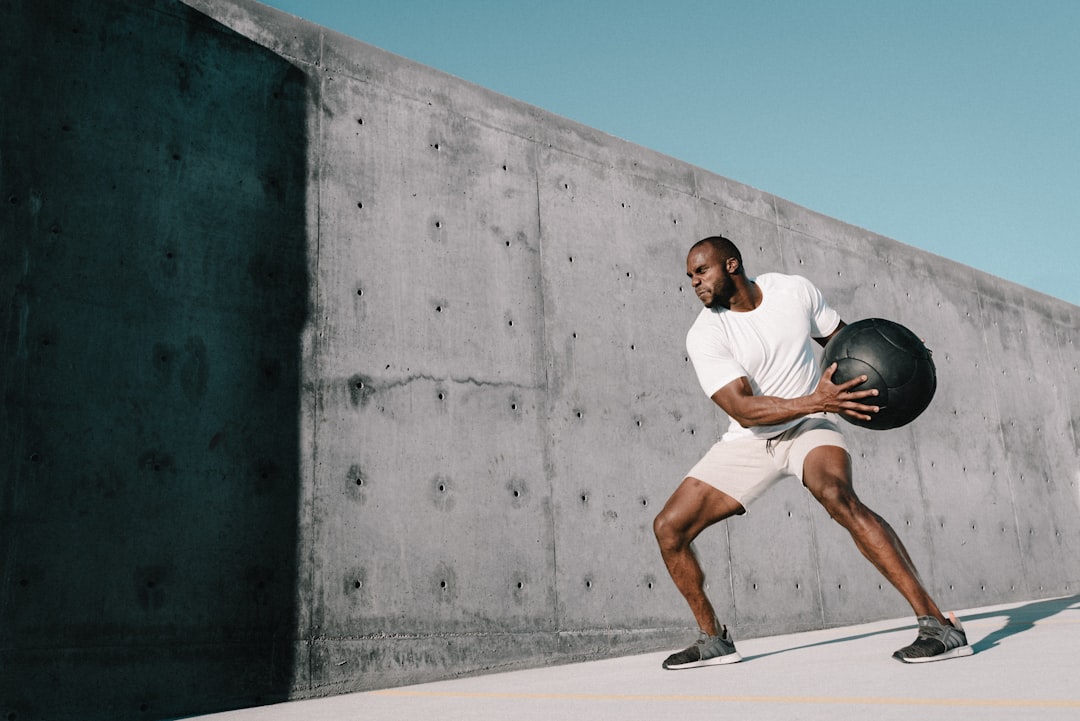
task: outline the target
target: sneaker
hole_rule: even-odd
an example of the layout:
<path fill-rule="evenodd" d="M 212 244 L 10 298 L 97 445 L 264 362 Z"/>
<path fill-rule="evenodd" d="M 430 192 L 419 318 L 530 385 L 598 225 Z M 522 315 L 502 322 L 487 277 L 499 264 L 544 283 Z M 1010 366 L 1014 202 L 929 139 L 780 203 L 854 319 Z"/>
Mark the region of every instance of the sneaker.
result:
<path fill-rule="evenodd" d="M 711 636 L 702 631 L 696 643 L 684 650 L 671 655 L 663 663 L 663 669 L 677 670 L 734 663 L 741 661 L 742 657 L 736 650 L 733 640 L 729 634 L 726 627 L 721 626 L 721 633 L 717 636 Z"/>
<path fill-rule="evenodd" d="M 919 631 L 918 636 L 914 643 L 895 652 L 892 657 L 906 663 L 924 663 L 972 655 L 973 650 L 967 642 L 966 635 L 958 619 L 950 612 L 949 623 L 943 624 L 931 616 L 918 617 Z"/>

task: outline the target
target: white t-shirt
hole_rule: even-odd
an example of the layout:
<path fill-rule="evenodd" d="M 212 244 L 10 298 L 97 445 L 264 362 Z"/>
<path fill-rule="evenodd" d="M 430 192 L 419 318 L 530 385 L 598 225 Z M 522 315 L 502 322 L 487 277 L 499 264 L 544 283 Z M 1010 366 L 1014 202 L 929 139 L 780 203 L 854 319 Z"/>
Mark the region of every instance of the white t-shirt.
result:
<path fill-rule="evenodd" d="M 762 293 L 761 305 L 749 312 L 736 312 L 725 308 L 703 309 L 687 334 L 686 346 L 702 388 L 708 397 L 733 380 L 746 375 L 755 395 L 795 398 L 810 395 L 817 385 L 821 372 L 813 351 L 814 337 L 827 337 L 840 323 L 840 315 L 826 303 L 820 291 L 802 276 L 768 273 L 753 279 Z M 721 440 L 733 440 L 739 438 L 770 438 L 799 423 L 801 418 L 783 424 L 745 428 L 733 419 Z"/>

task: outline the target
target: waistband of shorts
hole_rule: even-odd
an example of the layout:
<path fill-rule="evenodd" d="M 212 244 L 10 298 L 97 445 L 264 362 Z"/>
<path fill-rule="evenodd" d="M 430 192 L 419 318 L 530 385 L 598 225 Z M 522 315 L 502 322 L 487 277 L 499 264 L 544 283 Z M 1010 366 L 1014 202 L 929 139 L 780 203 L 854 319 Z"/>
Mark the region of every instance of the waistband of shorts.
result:
<path fill-rule="evenodd" d="M 808 416 L 805 417 L 793 426 L 766 440 L 767 446 L 771 448 L 772 442 L 783 440 L 809 429 L 807 426 L 824 426 L 838 430 L 837 426 L 830 414 L 822 413 Z"/>

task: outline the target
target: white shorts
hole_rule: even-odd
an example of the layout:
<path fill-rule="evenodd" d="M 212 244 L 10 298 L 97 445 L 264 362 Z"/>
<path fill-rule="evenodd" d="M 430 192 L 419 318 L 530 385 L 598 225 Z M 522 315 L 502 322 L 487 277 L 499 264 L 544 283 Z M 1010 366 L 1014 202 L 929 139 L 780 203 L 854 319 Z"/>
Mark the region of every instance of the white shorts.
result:
<path fill-rule="evenodd" d="M 778 480 L 792 476 L 802 480 L 804 460 L 811 451 L 820 446 L 835 446 L 848 450 L 842 434 L 836 424 L 827 417 L 812 417 L 771 439 L 744 439 L 717 442 L 686 475 L 704 482 L 732 497 L 745 508 Z"/>

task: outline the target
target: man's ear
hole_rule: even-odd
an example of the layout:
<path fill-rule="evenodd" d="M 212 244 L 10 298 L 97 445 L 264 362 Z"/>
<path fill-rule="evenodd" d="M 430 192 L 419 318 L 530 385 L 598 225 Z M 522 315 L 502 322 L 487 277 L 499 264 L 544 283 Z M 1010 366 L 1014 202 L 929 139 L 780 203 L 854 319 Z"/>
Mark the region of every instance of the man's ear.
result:
<path fill-rule="evenodd" d="M 734 274 L 737 273 L 740 267 L 739 259 L 733 257 L 729 257 L 725 263 L 727 272 L 730 274 Z"/>

